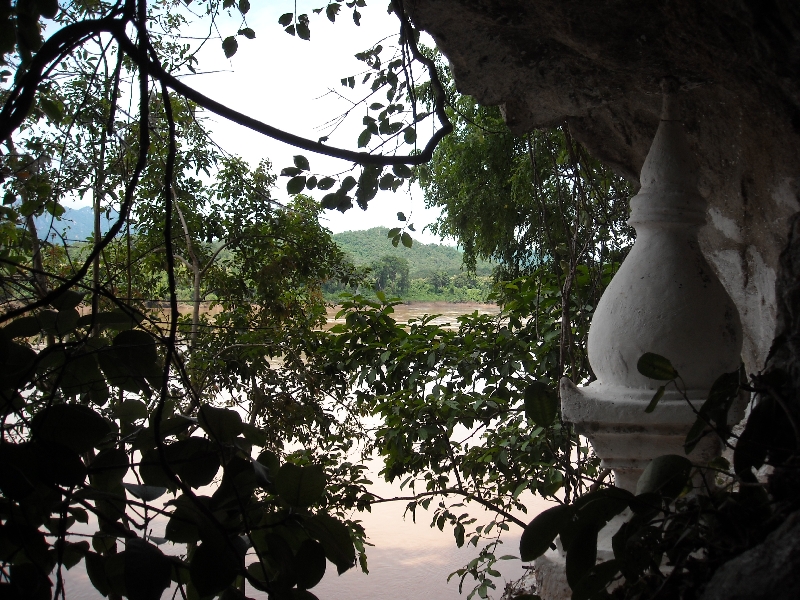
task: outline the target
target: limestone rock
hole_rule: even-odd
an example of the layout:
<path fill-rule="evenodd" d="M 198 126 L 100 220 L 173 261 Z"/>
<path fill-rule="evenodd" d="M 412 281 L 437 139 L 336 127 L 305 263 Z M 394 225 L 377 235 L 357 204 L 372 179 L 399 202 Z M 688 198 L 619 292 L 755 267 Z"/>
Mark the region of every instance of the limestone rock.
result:
<path fill-rule="evenodd" d="M 593 154 L 635 182 L 659 122 L 661 78 L 669 75 L 680 81 L 685 108 L 683 118 L 690 147 L 699 160 L 699 190 L 708 202 L 709 225 L 700 232 L 700 244 L 738 308 L 744 329 L 744 357 L 749 373 L 762 368 L 775 332 L 776 299 L 774 290 L 779 255 L 786 244 L 789 217 L 798 210 L 800 147 L 800 3 L 793 0 L 675 0 L 598 2 L 593 0 L 405 0 L 405 4 L 417 26 L 429 32 L 450 61 L 458 88 L 486 104 L 502 105 L 509 126 L 517 133 L 567 122 L 572 132 Z"/>
<path fill-rule="evenodd" d="M 797 567 L 800 562 L 800 512 L 795 512 L 776 530 L 766 538 L 764 542 L 730 561 L 718 569 L 709 583 L 701 600 L 795 600 L 800 597 L 800 571 Z"/>

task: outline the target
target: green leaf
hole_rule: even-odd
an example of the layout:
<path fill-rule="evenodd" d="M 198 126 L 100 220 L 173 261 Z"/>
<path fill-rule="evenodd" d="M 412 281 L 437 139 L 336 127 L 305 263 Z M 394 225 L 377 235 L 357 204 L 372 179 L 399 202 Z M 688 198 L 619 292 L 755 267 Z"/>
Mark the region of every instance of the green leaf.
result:
<path fill-rule="evenodd" d="M 407 248 L 411 248 L 413 244 L 413 241 L 411 237 L 407 232 L 403 232 L 401 235 L 401 240 L 403 245 Z"/>
<path fill-rule="evenodd" d="M 92 484 L 99 488 L 107 491 L 118 488 L 129 469 L 129 463 L 128 456 L 124 449 L 113 448 L 103 450 L 94 458 L 89 466 L 89 473 Z"/>
<path fill-rule="evenodd" d="M 213 407 L 209 405 L 203 405 L 198 412 L 198 420 L 200 425 L 206 432 L 210 438 L 218 442 L 229 444 L 243 432 L 243 423 L 240 415 L 235 411 L 230 409 Z"/>
<path fill-rule="evenodd" d="M 662 356 L 649 352 L 642 355 L 637 362 L 637 369 L 639 373 L 651 379 L 665 381 L 677 379 L 678 374 L 669 360 Z"/>
<path fill-rule="evenodd" d="M 190 437 L 165 446 L 164 451 L 168 467 L 188 485 L 195 488 L 210 484 L 220 468 L 220 459 L 212 443 L 207 439 L 196 437 Z M 157 448 L 153 448 L 143 453 L 140 466 L 140 475 L 145 485 L 175 489 L 175 484 L 164 470 Z"/>
<path fill-rule="evenodd" d="M 326 10 L 326 16 L 331 22 L 335 22 L 336 15 L 337 15 L 340 9 L 340 3 L 332 2 L 327 5 Z"/>
<path fill-rule="evenodd" d="M 397 215 L 397 219 L 400 221 L 406 221 L 406 217 L 403 212 L 398 212 Z"/>
<path fill-rule="evenodd" d="M 357 182 L 353 176 L 348 176 L 341 182 L 341 190 L 345 193 L 351 191 L 355 187 Z"/>
<path fill-rule="evenodd" d="M 689 481 L 692 468 L 692 464 L 686 457 L 678 455 L 665 455 L 653 459 L 644 470 L 637 483 L 636 494 L 659 493 L 668 498 L 675 498 L 683 491 Z"/>
<path fill-rule="evenodd" d="M 306 176 L 296 176 L 289 180 L 287 184 L 287 192 L 293 195 L 301 193 L 304 190 L 306 181 Z"/>
<path fill-rule="evenodd" d="M 336 183 L 334 178 L 329 177 L 325 177 L 319 180 L 317 184 L 317 188 L 324 191 L 329 189 L 333 187 Z"/>
<path fill-rule="evenodd" d="M 689 455 L 706 434 L 709 433 L 709 428 L 704 417 L 698 417 L 688 432 L 684 441 L 684 450 L 686 455 Z"/>
<path fill-rule="evenodd" d="M 382 190 L 387 190 L 392 189 L 393 184 L 396 180 L 394 176 L 390 173 L 386 173 L 380 178 L 379 187 Z"/>
<path fill-rule="evenodd" d="M 147 406 L 142 401 L 134 399 L 128 399 L 119 404 L 118 404 L 114 410 L 114 416 L 124 422 L 132 423 L 133 422 L 142 419 L 147 418 L 148 414 Z"/>
<path fill-rule="evenodd" d="M 112 430 L 110 423 L 89 407 L 80 405 L 54 404 L 42 410 L 32 419 L 31 426 L 36 438 L 65 446 L 80 454 L 87 452 L 99 444 Z"/>
<path fill-rule="evenodd" d="M 335 565 L 340 575 L 355 564 L 355 549 L 348 528 L 338 520 L 324 513 L 319 513 L 305 521 L 305 526 L 310 535 L 320 542 L 325 552 L 326 557 Z"/>
<path fill-rule="evenodd" d="M 387 235 L 388 238 L 393 238 L 401 234 L 402 229 L 399 227 L 396 228 L 390 229 Z"/>
<path fill-rule="evenodd" d="M 293 13 L 285 13 L 280 16 L 278 20 L 279 24 L 285 27 L 289 25 L 293 21 L 294 17 Z"/>
<path fill-rule="evenodd" d="M 297 168 L 303 171 L 307 171 L 310 170 L 310 165 L 308 160 L 304 156 L 300 155 L 295 155 L 293 158 L 293 162 Z"/>
<path fill-rule="evenodd" d="M 76 308 L 83 300 L 86 294 L 77 292 L 73 290 L 66 290 L 53 300 L 49 303 L 57 310 L 62 311 Z"/>
<path fill-rule="evenodd" d="M 238 574 L 239 561 L 226 544 L 202 543 L 195 551 L 190 566 L 190 578 L 200 597 L 206 597 L 218 594 L 232 584 Z"/>
<path fill-rule="evenodd" d="M 408 144 L 414 144 L 417 138 L 416 132 L 413 128 L 409 127 L 404 130 L 404 141 Z"/>
<path fill-rule="evenodd" d="M 170 561 L 157 547 L 139 538 L 128 538 L 125 543 L 125 562 L 124 569 L 125 587 L 129 600 L 159 600 L 165 589 L 170 586 L 172 567 Z"/>
<path fill-rule="evenodd" d="M 302 170 L 297 167 L 287 167 L 283 168 L 280 174 L 282 176 L 286 176 L 293 177 L 301 174 Z"/>
<path fill-rule="evenodd" d="M 238 6 L 239 10 L 242 14 L 246 14 L 250 9 L 250 4 L 249 0 L 239 0 Z"/>
<path fill-rule="evenodd" d="M 135 497 L 139 499 L 147 502 L 155 500 L 165 494 L 167 491 L 167 487 L 159 487 L 135 484 L 124 482 L 123 487 Z"/>
<path fill-rule="evenodd" d="M 238 34 L 242 35 L 248 39 L 253 39 L 257 36 L 256 35 L 253 29 L 248 27 L 247 28 L 243 28 L 238 31 Z"/>
<path fill-rule="evenodd" d="M 304 40 L 310 40 L 310 30 L 307 24 L 302 22 L 297 24 L 296 29 L 298 37 Z"/>
<path fill-rule="evenodd" d="M 39 334 L 41 330 L 41 326 L 37 317 L 33 315 L 22 317 L 16 319 L 0 330 L 10 338 L 26 338 L 35 336 Z"/>
<path fill-rule="evenodd" d="M 524 397 L 524 404 L 526 417 L 539 427 L 550 427 L 556 419 L 558 408 L 558 398 L 556 393 L 548 386 L 544 382 L 533 381 L 526 387 Z"/>
<path fill-rule="evenodd" d="M 372 136 L 372 132 L 368 129 L 364 129 L 361 133 L 358 138 L 357 144 L 360 149 L 367 146 Z"/>
<path fill-rule="evenodd" d="M 569 505 L 560 505 L 544 511 L 534 518 L 525 529 L 520 539 L 520 559 L 526 562 L 534 560 L 546 552 L 564 525 L 572 518 L 573 508 Z"/>
<path fill-rule="evenodd" d="M 573 591 L 581 580 L 595 565 L 597 557 L 597 547 L 598 529 L 592 525 L 588 525 L 578 532 L 566 553 L 566 565 L 565 569 L 568 582 Z"/>
<path fill-rule="evenodd" d="M 573 587 L 572 600 L 589 600 L 596 594 L 605 590 L 619 573 L 619 563 L 615 560 L 610 560 L 598 564 L 592 567 L 586 575 Z"/>
<path fill-rule="evenodd" d="M 403 164 L 397 164 L 393 166 L 393 171 L 396 176 L 402 178 L 410 178 L 412 175 L 412 171 L 407 165 Z"/>
<path fill-rule="evenodd" d="M 238 42 L 234 36 L 229 36 L 223 40 L 222 44 L 222 48 L 224 52 L 226 58 L 230 58 L 237 52 L 238 48 Z"/>
<path fill-rule="evenodd" d="M 656 392 L 648 405 L 645 409 L 645 413 L 652 413 L 655 409 L 658 403 L 663 396 L 665 391 L 665 386 L 661 385 L 663 386 L 659 386 Z"/>
<path fill-rule="evenodd" d="M 285 463 L 278 471 L 275 480 L 276 489 L 281 498 L 293 507 L 308 507 L 321 499 L 325 490 L 326 478 L 322 467 L 318 465 L 299 466 L 292 463 Z"/>
<path fill-rule="evenodd" d="M 61 108 L 58 103 L 46 98 L 41 98 L 39 102 L 40 107 L 46 116 L 53 122 L 59 125 L 63 119 L 63 113 Z"/>
<path fill-rule="evenodd" d="M 320 582 L 324 575 L 326 570 L 326 558 L 325 551 L 321 544 L 314 540 L 309 539 L 302 542 L 295 556 L 294 565 L 296 578 L 298 587 L 306 590 L 314 587 Z"/>

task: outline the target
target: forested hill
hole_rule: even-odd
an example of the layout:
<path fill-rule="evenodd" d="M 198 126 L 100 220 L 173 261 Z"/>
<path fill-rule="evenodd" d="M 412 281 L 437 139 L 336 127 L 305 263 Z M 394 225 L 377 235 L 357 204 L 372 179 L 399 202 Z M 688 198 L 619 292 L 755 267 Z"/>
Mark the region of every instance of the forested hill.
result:
<path fill-rule="evenodd" d="M 371 229 L 339 233 L 332 236 L 341 249 L 351 256 L 356 265 L 369 265 L 385 256 L 396 256 L 408 260 L 409 275 L 412 279 L 428 277 L 434 273 L 446 272 L 449 276 L 461 273 L 462 253 L 455 247 L 437 244 L 424 244 L 415 240 L 411 248 L 406 248 L 401 244 L 393 248 L 391 241 L 387 236 L 389 229 L 384 227 L 377 227 Z M 476 269 L 478 275 L 490 275 L 493 267 L 490 263 L 479 261 Z"/>

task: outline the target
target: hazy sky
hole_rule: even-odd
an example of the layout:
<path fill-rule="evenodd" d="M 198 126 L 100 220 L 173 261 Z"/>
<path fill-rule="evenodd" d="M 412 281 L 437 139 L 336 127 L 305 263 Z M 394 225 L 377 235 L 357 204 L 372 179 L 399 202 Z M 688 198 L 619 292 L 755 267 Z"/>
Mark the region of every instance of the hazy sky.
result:
<path fill-rule="evenodd" d="M 354 24 L 351 10 L 344 5 L 335 25 L 323 15 L 313 15 L 312 9 L 327 4 L 322 0 L 312 2 L 297 0 L 297 14 L 306 13 L 311 17 L 311 41 L 305 41 L 287 34 L 277 22 L 280 15 L 294 10 L 295 2 L 281 0 L 254 2 L 247 16 L 247 25 L 256 31 L 256 39 L 248 40 L 239 35 L 239 51 L 229 60 L 222 52 L 220 39 L 211 39 L 201 51 L 199 68 L 207 74 L 185 78 L 186 83 L 218 101 L 271 125 L 315 140 L 327 133 L 321 126 L 347 109 L 350 104 L 329 92 L 350 93 L 354 99 L 367 91 L 366 86 L 350 91 L 340 85 L 341 78 L 362 73 L 365 65 L 354 58 L 355 54 L 390 36 L 382 45 L 388 46 L 397 39 L 398 20 L 386 12 L 386 3 L 381 0 L 371 2 L 360 10 L 362 16 L 360 28 Z M 417 232 L 413 237 L 425 243 L 439 242 L 438 238 L 422 231 L 423 226 L 436 219 L 439 210 L 425 210 L 421 191 L 415 185 L 409 192 L 407 184 L 395 193 L 380 191 L 366 212 L 356 207 L 343 214 L 336 211 L 326 211 L 323 224 L 334 232 L 367 228 L 380 225 L 391 227 L 398 226 L 396 212 L 403 211 L 415 225 Z M 312 171 L 333 174 L 349 169 L 353 164 L 298 150 L 212 115 L 211 127 L 216 141 L 226 150 L 244 157 L 254 166 L 263 158 L 271 160 L 275 173 L 292 164 L 292 156 L 301 153 L 309 159 Z M 331 138 L 329 144 L 357 150 L 356 140 L 362 128 L 363 108 L 356 108 L 349 120 Z M 233 11 L 231 18 L 220 20 L 219 31 L 223 37 L 235 33 L 240 24 L 239 11 Z M 288 199 L 285 189 L 287 178 L 280 177 L 275 195 L 279 199 Z M 427 139 L 419 132 L 422 145 Z M 202 31 L 196 30 L 190 35 L 200 35 Z"/>

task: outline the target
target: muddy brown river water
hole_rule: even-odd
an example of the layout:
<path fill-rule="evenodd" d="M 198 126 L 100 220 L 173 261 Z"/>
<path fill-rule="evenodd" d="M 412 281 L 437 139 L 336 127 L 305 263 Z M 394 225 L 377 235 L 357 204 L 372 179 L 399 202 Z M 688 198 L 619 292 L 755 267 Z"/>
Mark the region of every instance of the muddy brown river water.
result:
<path fill-rule="evenodd" d="M 457 576 L 448 583 L 447 576 L 477 556 L 479 550 L 468 544 L 460 549 L 456 546 L 451 528 L 445 527 L 443 531 L 430 527 L 432 513 L 418 508 L 416 524 L 409 516 L 403 518 L 406 501 L 373 505 L 372 512 L 356 513 L 352 518 L 361 520 L 373 545 L 368 551 L 369 576 L 356 567 L 339 576 L 331 563 L 322 582 L 311 591 L 321 600 L 463 600 L 473 587 L 471 576 L 465 581 L 464 594 L 459 594 Z M 433 302 L 397 305 L 393 316 L 399 323 L 428 314 L 439 314 L 434 323 L 456 325 L 458 316 L 476 311 L 486 314 L 497 313 L 497 306 L 484 304 Z M 81 564 L 66 573 L 67 599 L 86 600 L 101 597 L 91 585 Z M 499 599 L 505 583 L 519 578 L 525 573 L 520 560 L 500 561 L 495 567 L 503 576 L 496 581 L 498 589 L 489 593 L 492 598 Z M 377 464 L 370 478 L 375 484 L 373 491 L 384 498 L 408 494 L 397 485 L 386 483 L 377 473 Z M 518 546 L 521 529 L 511 524 L 512 529 L 504 535 L 504 543 L 495 555 L 518 555 Z M 520 498 L 528 506 L 528 513 L 516 515 L 526 522 L 550 505 L 540 499 L 524 495 Z M 480 520 L 485 513 L 479 505 L 469 505 L 462 509 Z M 266 600 L 266 594 L 247 589 L 246 596 Z M 169 548 L 169 543 L 161 547 L 167 553 L 180 553 L 180 547 Z M 159 536 L 164 525 L 154 523 L 154 535 Z M 329 311 L 329 321 L 335 322 L 336 307 Z M 173 598 L 173 588 L 164 593 L 163 598 Z"/>

